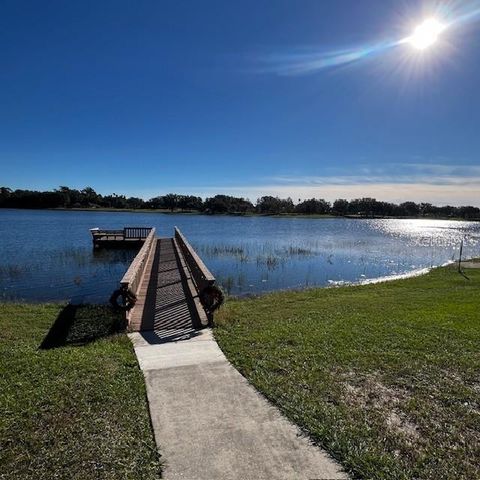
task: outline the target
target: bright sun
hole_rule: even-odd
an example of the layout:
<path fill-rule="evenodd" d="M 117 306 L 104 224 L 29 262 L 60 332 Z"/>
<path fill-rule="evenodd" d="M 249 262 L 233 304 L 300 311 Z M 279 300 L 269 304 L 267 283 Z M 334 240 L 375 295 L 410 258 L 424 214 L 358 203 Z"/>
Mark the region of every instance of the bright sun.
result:
<path fill-rule="evenodd" d="M 431 46 L 436 42 L 438 38 L 440 33 L 444 30 L 445 26 L 435 19 L 431 18 L 426 20 L 416 28 L 412 36 L 408 38 L 409 43 L 414 47 L 419 50 L 423 50 Z"/>

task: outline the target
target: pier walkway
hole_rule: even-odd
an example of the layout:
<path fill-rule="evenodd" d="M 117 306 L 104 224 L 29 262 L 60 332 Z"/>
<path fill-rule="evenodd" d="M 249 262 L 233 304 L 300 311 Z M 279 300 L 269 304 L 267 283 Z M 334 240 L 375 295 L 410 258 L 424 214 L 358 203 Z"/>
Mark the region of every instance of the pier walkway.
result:
<path fill-rule="evenodd" d="M 152 228 L 141 249 L 121 281 L 121 286 L 135 294 L 137 299 L 133 308 L 127 312 L 128 327 L 130 331 L 151 331 L 166 341 L 184 338 L 196 331 L 209 325 L 209 306 L 200 301 L 205 290 L 214 286 L 215 279 L 192 248 L 181 232 L 176 228 L 174 238 L 158 238 Z"/>
<path fill-rule="evenodd" d="M 155 330 L 163 332 L 184 332 L 203 327 L 199 317 L 199 313 L 196 309 L 186 281 L 186 276 L 182 275 L 183 267 L 172 239 L 163 238 L 157 240 L 152 249 L 152 254 L 139 290 L 137 293 L 138 301 L 133 311 L 130 315 L 130 330 L 136 331 L 147 330 Z"/>
<path fill-rule="evenodd" d="M 254 389 L 226 358 L 213 337 L 209 315 L 209 297 L 203 293 L 214 287 L 215 279 L 178 229 L 173 238 L 157 238 L 153 228 L 145 239 L 142 247 L 121 282 L 122 288 L 131 290 L 137 297 L 136 305 L 127 313 L 131 340 L 145 378 L 150 414 L 156 442 L 163 462 L 163 479 L 172 480 L 328 480 L 348 478 L 339 465 L 321 449 L 311 444 L 298 428 L 282 416 L 279 411 Z"/>

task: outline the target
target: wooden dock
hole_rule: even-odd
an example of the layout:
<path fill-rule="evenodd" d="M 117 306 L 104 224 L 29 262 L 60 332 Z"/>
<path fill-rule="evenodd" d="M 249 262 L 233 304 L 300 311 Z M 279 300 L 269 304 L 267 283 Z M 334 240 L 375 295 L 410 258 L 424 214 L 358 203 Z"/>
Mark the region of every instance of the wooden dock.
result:
<path fill-rule="evenodd" d="M 118 230 L 104 230 L 97 228 L 90 229 L 94 248 L 109 247 L 107 248 L 117 247 L 122 248 L 131 246 L 134 247 L 142 245 L 150 233 L 152 229 L 151 227 L 125 227 L 124 229 Z"/>
<path fill-rule="evenodd" d="M 178 228 L 175 228 L 174 238 L 160 238 L 156 236 L 156 229 L 151 229 L 143 241 L 143 245 L 120 282 L 122 289 L 127 289 L 136 296 L 136 304 L 126 314 L 130 331 L 155 331 L 158 338 L 167 341 L 191 336 L 195 330 L 210 325 L 212 311 L 211 293 L 220 292 L 215 286 L 215 279 Z"/>

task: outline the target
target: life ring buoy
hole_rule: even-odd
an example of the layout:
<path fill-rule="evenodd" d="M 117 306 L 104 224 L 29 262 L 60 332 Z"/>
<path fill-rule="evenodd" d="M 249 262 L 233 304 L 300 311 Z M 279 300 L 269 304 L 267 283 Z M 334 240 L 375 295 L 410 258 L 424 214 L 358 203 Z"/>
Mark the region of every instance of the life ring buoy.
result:
<path fill-rule="evenodd" d="M 202 290 L 199 297 L 202 304 L 207 310 L 210 313 L 216 310 L 223 304 L 224 300 L 224 295 L 222 291 L 218 286 L 214 285 L 209 285 Z"/>
<path fill-rule="evenodd" d="M 117 311 L 129 311 L 135 304 L 137 299 L 136 295 L 125 287 L 121 287 L 121 288 L 114 291 L 111 296 L 109 301 L 113 308 Z M 118 300 L 120 297 L 122 300 L 122 304 L 118 304 Z"/>

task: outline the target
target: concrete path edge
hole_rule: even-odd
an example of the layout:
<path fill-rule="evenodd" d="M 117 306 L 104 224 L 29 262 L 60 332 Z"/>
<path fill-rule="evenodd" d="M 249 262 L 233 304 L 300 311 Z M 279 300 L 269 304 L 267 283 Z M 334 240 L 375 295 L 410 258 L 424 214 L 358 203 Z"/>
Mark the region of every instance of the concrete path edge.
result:
<path fill-rule="evenodd" d="M 155 438 L 164 466 L 163 479 L 170 480 L 325 480 L 348 479 L 347 473 L 327 453 L 315 445 L 292 423 L 288 420 L 243 377 L 228 361 L 215 340 L 211 329 L 204 329 L 188 335 L 185 339 L 173 342 L 165 342 L 154 332 L 137 332 L 128 334 L 145 378 L 148 402 Z"/>

